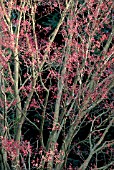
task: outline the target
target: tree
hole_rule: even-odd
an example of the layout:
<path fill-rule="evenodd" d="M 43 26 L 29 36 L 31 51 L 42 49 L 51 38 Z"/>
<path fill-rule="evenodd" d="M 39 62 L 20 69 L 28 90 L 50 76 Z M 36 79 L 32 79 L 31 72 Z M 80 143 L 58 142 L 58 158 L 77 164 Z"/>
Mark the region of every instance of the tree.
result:
<path fill-rule="evenodd" d="M 2 170 L 39 169 L 53 169 L 57 170 L 68 169 L 77 169 L 81 170 L 90 169 L 113 169 L 114 159 L 113 161 L 114 140 L 112 136 L 112 129 L 114 121 L 114 96 L 114 57 L 113 59 L 114 50 L 112 43 L 114 30 L 112 13 L 113 5 L 112 0 L 91 0 L 87 1 L 79 0 L 75 1 L 73 0 L 65 1 L 55 0 L 47 2 L 42 0 L 37 1 L 24 1 L 1 0 L 0 5 L 1 16 L 0 17 L 0 74 L 0 103 L 1 107 L 0 122 L 0 126 L 1 130 L 0 135 L 0 167 Z M 49 19 L 55 9 L 59 9 L 59 19 L 56 14 L 56 23 L 53 18 Z M 62 43 L 56 42 L 58 34 L 63 38 Z M 39 6 L 44 6 L 44 11 L 39 12 Z M 48 23 L 44 18 L 43 25 L 41 21 L 47 14 Z M 32 131 L 31 135 L 27 129 Z M 32 136 L 35 130 L 35 137 Z"/>

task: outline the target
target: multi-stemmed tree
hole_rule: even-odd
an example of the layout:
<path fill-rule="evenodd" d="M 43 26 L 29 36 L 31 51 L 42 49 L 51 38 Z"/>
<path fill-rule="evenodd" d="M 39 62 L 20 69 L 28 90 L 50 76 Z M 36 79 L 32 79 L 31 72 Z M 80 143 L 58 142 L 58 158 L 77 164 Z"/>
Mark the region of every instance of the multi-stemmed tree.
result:
<path fill-rule="evenodd" d="M 51 0 L 48 2 L 41 0 L 36 1 L 24 0 L 17 1 L 15 0 L 1 0 L 0 5 L 0 9 L 1 13 L 0 18 L 0 105 L 1 109 L 0 118 L 0 166 L 1 170 L 18 170 L 23 169 L 27 170 L 38 169 L 60 170 L 65 169 L 77 169 L 81 170 L 90 169 L 97 169 L 101 170 L 113 168 L 114 160 L 114 140 L 112 136 L 112 130 L 114 122 L 114 62 L 113 54 L 114 50 L 112 43 L 114 30 L 113 21 L 113 1 L 111 0 L 57 0 Z M 33 138 L 34 130 L 36 136 Z M 28 128 L 32 133 L 27 132 Z"/>

